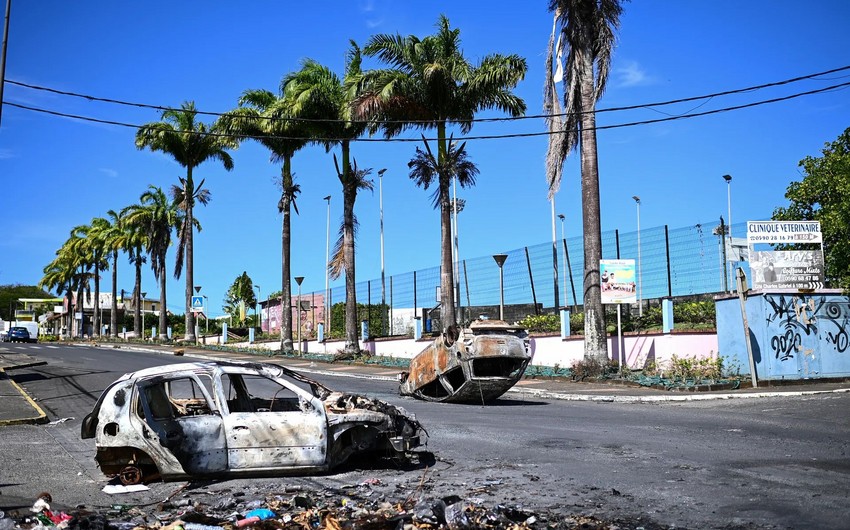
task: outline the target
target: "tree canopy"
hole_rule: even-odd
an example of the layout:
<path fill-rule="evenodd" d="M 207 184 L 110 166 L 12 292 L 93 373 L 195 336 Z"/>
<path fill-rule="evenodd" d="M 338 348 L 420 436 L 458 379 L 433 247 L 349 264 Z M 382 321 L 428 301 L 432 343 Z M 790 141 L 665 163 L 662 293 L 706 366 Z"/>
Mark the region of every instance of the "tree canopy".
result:
<path fill-rule="evenodd" d="M 773 220 L 815 220 L 820 222 L 823 240 L 825 271 L 826 281 L 829 286 L 850 289 L 850 239 L 847 234 L 850 233 L 850 127 L 833 142 L 825 144 L 820 157 L 809 156 L 800 161 L 799 165 L 803 171 L 803 180 L 793 182 L 788 186 L 785 196 L 791 203 L 786 207 L 779 207 L 774 210 Z"/>
<path fill-rule="evenodd" d="M 2 285 L 0 288 L 0 317 L 4 320 L 12 320 L 15 302 L 20 298 L 53 298 L 54 296 L 36 286 L 16 285 Z"/>

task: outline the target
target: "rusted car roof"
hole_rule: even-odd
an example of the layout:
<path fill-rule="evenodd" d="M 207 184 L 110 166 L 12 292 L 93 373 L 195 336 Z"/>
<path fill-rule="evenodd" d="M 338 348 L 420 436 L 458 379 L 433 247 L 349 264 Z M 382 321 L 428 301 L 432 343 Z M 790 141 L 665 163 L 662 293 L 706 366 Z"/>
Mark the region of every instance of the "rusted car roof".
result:
<path fill-rule="evenodd" d="M 492 401 L 507 392 L 522 376 L 532 357 L 530 350 L 527 332 L 521 327 L 498 320 L 478 320 L 465 329 L 451 327 L 411 360 L 409 372 L 402 372 L 399 393 L 430 401 L 447 402 L 481 402 Z"/>

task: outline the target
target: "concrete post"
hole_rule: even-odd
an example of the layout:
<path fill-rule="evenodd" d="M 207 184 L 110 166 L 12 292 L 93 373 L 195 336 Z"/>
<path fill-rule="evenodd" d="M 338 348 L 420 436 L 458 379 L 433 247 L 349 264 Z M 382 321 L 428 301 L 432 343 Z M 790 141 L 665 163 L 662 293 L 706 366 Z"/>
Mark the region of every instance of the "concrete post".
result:
<path fill-rule="evenodd" d="M 361 340 L 363 341 L 367 341 L 369 336 L 369 329 L 368 322 L 367 320 L 363 320 L 362 322 L 361 320 Z"/>
<path fill-rule="evenodd" d="M 221 344 L 226 344 L 227 342 L 227 323 L 223 321 L 222 326 Z"/>
<path fill-rule="evenodd" d="M 422 322 L 421 317 L 414 317 L 414 340 L 420 340 L 422 337 Z"/>
<path fill-rule="evenodd" d="M 172 338 L 172 327 L 168 326 L 170 327 L 167 327 L 167 336 L 170 341 Z"/>
<path fill-rule="evenodd" d="M 674 327 L 673 308 L 673 304 L 672 299 L 668 298 L 664 298 L 662 301 L 662 311 L 663 333 L 667 334 L 671 332 Z"/>
<path fill-rule="evenodd" d="M 563 309 L 560 311 L 561 333 L 561 338 L 566 338 L 570 336 L 570 314 L 569 310 Z"/>
<path fill-rule="evenodd" d="M 255 331 L 254 327 L 250 327 L 252 328 L 249 328 L 249 333 L 248 342 L 251 344 L 255 343 L 254 342 L 255 335 Z"/>
<path fill-rule="evenodd" d="M 324 323 L 318 323 L 317 328 L 317 339 L 319 343 L 323 343 L 325 339 L 324 334 Z"/>

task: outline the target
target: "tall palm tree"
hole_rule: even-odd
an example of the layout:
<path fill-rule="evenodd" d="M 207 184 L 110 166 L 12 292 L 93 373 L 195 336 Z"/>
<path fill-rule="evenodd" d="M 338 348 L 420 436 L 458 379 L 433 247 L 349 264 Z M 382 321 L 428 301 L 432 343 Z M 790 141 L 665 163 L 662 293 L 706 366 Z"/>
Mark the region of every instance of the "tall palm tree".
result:
<path fill-rule="evenodd" d="M 378 57 L 391 68 L 366 72 L 357 81 L 360 93 L 357 101 L 356 116 L 373 120 L 373 130 L 380 127 L 388 138 L 410 128 L 435 129 L 437 134 L 437 166 L 446 167 L 450 149 L 447 126 L 457 124 L 463 133 L 470 132 L 476 112 L 487 109 L 496 109 L 513 116 L 523 115 L 527 105 L 511 91 L 526 76 L 527 62 L 517 55 L 490 54 L 474 66 L 463 55 L 460 45 L 460 30 L 451 28 L 447 17 L 441 16 L 438 21 L 436 34 L 421 39 L 415 36 L 374 35 L 364 47 L 364 54 Z M 453 262 L 450 224 L 451 220 L 450 177 L 446 178 L 438 178 L 441 231 L 441 321 L 443 330 L 456 323 Z"/>
<path fill-rule="evenodd" d="M 71 252 L 75 253 L 81 270 L 87 275 L 89 280 L 93 280 L 94 290 L 92 325 L 92 336 L 100 336 L 100 303 L 99 299 L 100 289 L 100 272 L 107 270 L 108 262 L 100 235 L 108 222 L 102 218 L 93 218 L 91 225 L 79 225 L 73 229 L 69 240 Z M 82 295 L 82 287 L 88 287 L 88 280 L 79 286 L 80 298 Z"/>
<path fill-rule="evenodd" d="M 451 182 L 451 178 L 456 178 L 461 187 L 473 187 L 479 171 L 475 164 L 469 160 L 465 147 L 465 142 L 459 145 L 450 138 L 447 152 L 441 161 L 433 153 L 428 142 L 423 137 L 424 150 L 417 147 L 415 157 L 407 164 L 410 170 L 409 175 L 416 185 L 426 190 L 436 181 L 437 185 L 433 193 L 433 199 L 434 207 L 440 209 L 441 213 L 450 211 L 443 202 L 450 202 L 449 194 L 440 192 L 445 183 Z M 441 240 L 451 237 L 447 234 L 449 223 L 444 221 L 441 225 Z"/>
<path fill-rule="evenodd" d="M 167 264 L 166 258 L 168 249 L 171 244 L 172 232 L 182 226 L 185 220 L 182 210 L 178 208 L 177 203 L 169 200 L 161 188 L 151 185 L 140 197 L 139 204 L 130 205 L 121 211 L 126 224 L 146 233 L 145 245 L 151 260 L 151 266 L 155 277 L 159 282 L 160 293 L 159 340 L 164 341 L 168 339 L 167 330 L 168 323 L 167 316 L 167 294 L 166 290 Z M 195 218 L 195 224 L 199 228 L 198 222 Z"/>
<path fill-rule="evenodd" d="M 354 120 L 352 105 L 357 96 L 356 80 L 362 75 L 360 47 L 352 40 L 346 56 L 345 74 L 342 79 L 328 68 L 313 60 L 305 60 L 300 70 L 287 75 L 282 82 L 284 97 L 292 102 L 290 108 L 292 117 L 330 121 L 311 122 L 312 128 L 320 143 L 329 151 L 338 145 L 341 150 L 341 169 L 337 163 L 337 175 L 343 187 L 343 238 L 345 283 L 346 287 L 345 330 L 346 340 L 344 350 L 345 355 L 356 355 L 360 352 L 357 324 L 356 282 L 355 275 L 355 229 L 354 206 L 359 188 L 357 173 L 351 162 L 350 143 L 364 133 L 366 127 L 364 122 Z"/>
<path fill-rule="evenodd" d="M 135 140 L 136 147 L 141 150 L 145 148 L 166 153 L 173 157 L 180 165 L 186 168 L 186 178 L 180 178 L 179 204 L 185 213 L 186 219 L 179 235 L 180 243 L 176 266 L 175 275 L 178 279 L 185 259 L 186 272 L 185 307 L 185 341 L 196 341 L 194 315 L 191 310 L 191 299 L 194 283 L 193 248 L 194 205 L 196 200 L 204 205 L 209 198 L 209 194 L 204 195 L 200 193 L 203 181 L 196 189 L 193 173 L 195 168 L 207 160 L 219 160 L 229 172 L 233 167 L 233 160 L 227 149 L 235 149 L 238 145 L 235 139 L 223 133 L 221 126 L 216 122 L 209 126 L 201 122 L 196 121 L 197 111 L 193 102 L 184 102 L 179 110 L 172 109 L 164 111 L 161 116 L 162 121 L 143 125 L 137 132 Z"/>
<path fill-rule="evenodd" d="M 293 347 L 291 296 L 291 211 L 299 212 L 295 200 L 300 192 L 300 185 L 296 184 L 291 164 L 294 154 L 308 143 L 310 131 L 302 122 L 292 120 L 292 102 L 287 99 L 281 83 L 279 96 L 267 90 L 246 90 L 238 100 L 239 107 L 223 116 L 221 122 L 230 133 L 240 137 L 249 138 L 258 142 L 271 152 L 271 162 L 282 163 L 280 180 L 281 194 L 278 204 L 278 209 L 282 216 L 281 241 L 282 245 L 281 260 L 282 267 L 281 348 L 282 353 L 292 353 Z"/>
<path fill-rule="evenodd" d="M 147 233 L 143 228 L 127 224 L 128 235 L 127 248 L 129 262 L 134 266 L 134 286 L 132 295 L 134 311 L 133 318 L 133 328 L 136 337 L 141 337 L 142 325 L 142 318 L 141 314 L 142 304 L 142 293 L 141 289 L 142 267 L 147 261 L 144 250 L 147 243 Z"/>
<path fill-rule="evenodd" d="M 65 329 L 70 333 L 72 332 L 72 318 L 73 312 L 71 306 L 74 292 L 76 288 L 76 282 L 80 280 L 77 271 L 76 257 L 70 253 L 62 252 L 62 247 L 56 251 L 56 256 L 43 270 L 44 275 L 40 281 L 39 286 L 48 290 L 64 296 L 68 303 L 65 325 Z"/>
<path fill-rule="evenodd" d="M 551 133 L 546 161 L 550 197 L 557 191 L 560 184 L 564 161 L 570 152 L 580 149 L 581 169 L 584 261 L 584 314 L 585 358 L 606 363 L 608 356 L 604 312 L 601 295 L 599 263 L 602 255 L 600 202 L 596 136 L 595 107 L 605 89 L 615 42 L 615 34 L 622 12 L 621 0 L 550 0 L 548 8 L 556 14 L 546 62 L 546 84 L 544 94 L 544 108 Z M 557 81 L 553 66 L 558 73 L 563 72 L 563 115 L 558 100 Z M 560 63 L 563 51 L 567 51 L 565 63 Z M 558 47 L 555 39 L 559 26 Z"/>
<path fill-rule="evenodd" d="M 118 309 L 117 304 L 117 282 L 118 260 L 119 252 L 127 248 L 129 233 L 124 225 L 122 215 L 110 209 L 107 213 L 107 224 L 101 231 L 99 235 L 103 242 L 104 248 L 108 254 L 111 261 L 112 284 L 110 318 L 110 337 L 117 338 L 118 334 L 117 327 L 118 323 L 117 318 Z"/>
<path fill-rule="evenodd" d="M 93 219 L 88 232 L 88 248 L 95 266 L 93 267 L 94 271 L 95 298 L 94 303 L 93 326 L 94 336 L 99 336 L 102 328 L 102 317 L 100 307 L 100 272 L 110 269 L 109 259 L 113 254 L 113 246 L 114 228 L 111 222 L 107 218 L 98 217 Z M 115 276 L 113 271 L 113 291 L 115 290 L 114 281 Z"/>

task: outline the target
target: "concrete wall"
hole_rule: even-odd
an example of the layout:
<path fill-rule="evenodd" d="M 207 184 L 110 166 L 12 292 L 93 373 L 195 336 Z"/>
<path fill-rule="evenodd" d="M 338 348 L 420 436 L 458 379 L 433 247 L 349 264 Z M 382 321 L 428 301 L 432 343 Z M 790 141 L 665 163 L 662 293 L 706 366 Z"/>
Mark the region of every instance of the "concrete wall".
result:
<path fill-rule="evenodd" d="M 745 303 L 749 336 L 758 378 L 764 380 L 846 377 L 850 375 L 850 359 L 848 327 L 850 323 L 850 299 L 838 290 L 823 290 L 809 294 L 790 292 L 768 292 L 750 291 Z M 726 297 L 717 299 L 717 330 L 721 338 L 720 351 L 722 355 L 730 357 L 740 364 L 742 373 L 750 374 L 749 361 L 739 298 Z"/>
<path fill-rule="evenodd" d="M 717 335 L 713 333 L 655 333 L 649 334 L 624 336 L 624 349 L 626 362 L 630 368 L 642 369 L 649 360 L 662 367 L 668 365 L 673 355 L 680 357 L 704 358 L 716 356 L 718 349 Z M 531 365 L 568 368 L 576 361 L 583 359 L 584 346 L 583 337 L 577 336 L 564 339 L 558 336 L 532 337 L 530 343 L 533 355 Z M 434 339 L 425 339 L 418 341 L 409 338 L 361 342 L 361 347 L 377 356 L 411 359 L 425 348 Z M 345 341 L 328 341 L 324 344 L 313 341 L 304 341 L 306 352 L 332 354 L 342 349 Z M 274 351 L 279 350 L 279 341 L 251 345 L 244 343 L 228 345 L 237 346 L 254 347 Z M 612 358 L 619 358 L 620 354 L 616 336 L 608 340 L 609 354 Z"/>

